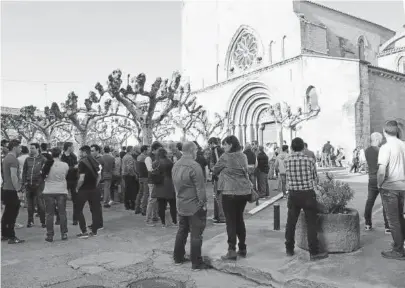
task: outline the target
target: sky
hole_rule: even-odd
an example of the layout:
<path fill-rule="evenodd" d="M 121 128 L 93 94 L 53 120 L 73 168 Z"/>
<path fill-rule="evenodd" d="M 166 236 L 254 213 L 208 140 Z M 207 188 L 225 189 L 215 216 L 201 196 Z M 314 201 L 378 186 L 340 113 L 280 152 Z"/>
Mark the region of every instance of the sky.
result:
<path fill-rule="evenodd" d="M 116 2 L 58 2 L 14 2 L 1 1 L 1 77 L 1 106 L 20 107 L 31 104 L 41 108 L 54 102 L 64 102 L 69 92 L 75 91 L 81 103 L 97 82 L 104 84 L 109 73 L 118 68 L 123 71 L 123 75 L 145 73 L 150 84 L 157 77 L 170 78 L 173 71 L 181 69 L 181 9 L 182 5 L 181 1 L 169 2 L 138 1 Z M 394 1 L 325 1 L 316 1 L 331 7 L 377 23 L 398 31 L 405 23 L 404 10 L 402 0 Z"/>

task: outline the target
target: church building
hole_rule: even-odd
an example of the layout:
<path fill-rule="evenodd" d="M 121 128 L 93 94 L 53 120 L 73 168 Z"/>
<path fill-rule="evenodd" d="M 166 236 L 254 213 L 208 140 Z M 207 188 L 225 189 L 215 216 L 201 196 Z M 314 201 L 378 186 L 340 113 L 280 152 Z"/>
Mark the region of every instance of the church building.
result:
<path fill-rule="evenodd" d="M 311 150 L 318 151 L 327 140 L 334 146 L 350 151 L 357 145 L 368 146 L 371 132 L 381 131 L 386 119 L 405 119 L 405 33 L 400 34 L 378 24 L 308 1 L 281 0 L 277 1 L 196 1 L 183 1 L 182 55 L 183 75 L 187 77 L 198 102 L 208 109 L 210 115 L 217 113 L 228 116 L 229 133 L 236 135 L 243 144 L 256 140 L 263 144 L 285 140 L 289 143 L 291 137 L 300 136 L 307 142 Z M 315 108 L 319 110 L 316 116 L 299 124 L 292 133 L 283 128 L 269 112 L 269 108 L 278 103 L 289 105 L 293 113 L 300 108 L 303 113 Z"/>

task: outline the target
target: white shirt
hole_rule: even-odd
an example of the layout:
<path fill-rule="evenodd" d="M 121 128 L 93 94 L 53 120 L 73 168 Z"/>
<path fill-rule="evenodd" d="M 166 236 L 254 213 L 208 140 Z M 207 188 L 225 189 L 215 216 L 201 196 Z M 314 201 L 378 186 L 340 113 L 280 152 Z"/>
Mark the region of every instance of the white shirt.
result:
<path fill-rule="evenodd" d="M 45 185 L 44 189 L 43 194 L 68 194 L 67 187 L 66 177 L 69 169 L 69 167 L 67 163 L 56 160 L 53 164 L 50 170 L 48 175 L 45 180 Z"/>
<path fill-rule="evenodd" d="M 29 156 L 29 154 L 26 154 L 19 156 L 17 159 L 19 163 L 20 179 L 22 179 L 23 167 L 25 161 Z"/>
<path fill-rule="evenodd" d="M 147 168 L 147 169 L 149 172 L 153 171 L 152 164 L 152 160 L 150 156 L 147 156 L 145 159 L 145 164 Z"/>
<path fill-rule="evenodd" d="M 382 188 L 392 190 L 405 190 L 405 143 L 399 139 L 392 137 L 387 138 L 387 143 L 382 146 L 379 151 L 378 160 L 378 164 L 381 165 L 386 166 L 386 174 L 384 182 L 382 184 Z"/>

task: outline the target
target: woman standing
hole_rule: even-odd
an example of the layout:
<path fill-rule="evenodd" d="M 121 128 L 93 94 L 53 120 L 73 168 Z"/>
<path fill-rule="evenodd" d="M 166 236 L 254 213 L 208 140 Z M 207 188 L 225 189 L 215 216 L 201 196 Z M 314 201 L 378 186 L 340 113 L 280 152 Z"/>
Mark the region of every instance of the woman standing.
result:
<path fill-rule="evenodd" d="M 226 224 L 228 237 L 228 253 L 221 259 L 228 260 L 236 260 L 238 255 L 245 258 L 247 253 L 246 246 L 246 231 L 243 214 L 246 205 L 251 196 L 251 190 L 252 184 L 248 177 L 248 164 L 246 155 L 242 152 L 240 143 L 235 136 L 228 136 L 223 141 L 223 145 L 225 152 L 213 168 L 213 174 L 219 175 L 218 188 L 222 194 L 223 208 L 226 220 Z M 236 243 L 238 237 L 239 243 L 238 242 L 239 249 L 236 253 Z"/>
<path fill-rule="evenodd" d="M 153 164 L 153 168 L 161 179 L 161 181 L 156 181 L 153 190 L 152 194 L 152 198 L 157 198 L 158 206 L 158 214 L 161 220 L 163 227 L 166 227 L 165 210 L 166 212 L 167 202 L 170 206 L 170 212 L 173 224 L 177 224 L 177 212 L 175 191 L 173 182 L 172 177 L 172 173 L 173 163 L 167 156 L 167 151 L 163 148 L 159 148 L 157 155 L 157 160 Z"/>
<path fill-rule="evenodd" d="M 56 206 L 59 213 L 61 237 L 62 240 L 67 240 L 67 233 L 68 231 L 67 227 L 66 204 L 67 196 L 68 194 L 66 178 L 69 168 L 68 164 L 65 163 L 60 160 L 61 150 L 56 147 L 51 150 L 52 159 L 46 161 L 42 170 L 42 175 L 45 181 L 45 184 L 43 194 L 45 202 L 46 222 L 47 236 L 45 240 L 48 242 L 53 242 L 54 230 L 54 222 L 53 224 Z"/>

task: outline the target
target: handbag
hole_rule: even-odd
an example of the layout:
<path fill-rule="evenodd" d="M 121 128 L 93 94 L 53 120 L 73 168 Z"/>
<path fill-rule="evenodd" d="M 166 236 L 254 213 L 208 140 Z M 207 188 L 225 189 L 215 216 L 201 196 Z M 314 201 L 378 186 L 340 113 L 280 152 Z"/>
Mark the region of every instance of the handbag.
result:
<path fill-rule="evenodd" d="M 258 201 L 259 199 L 259 195 L 254 187 L 254 186 L 249 177 L 249 174 L 247 170 L 244 166 L 239 163 L 239 164 L 242 168 L 248 181 L 249 181 L 251 187 L 250 188 L 250 193 L 251 191 L 250 197 L 248 201 L 250 202 L 248 203 L 254 203 Z"/>

